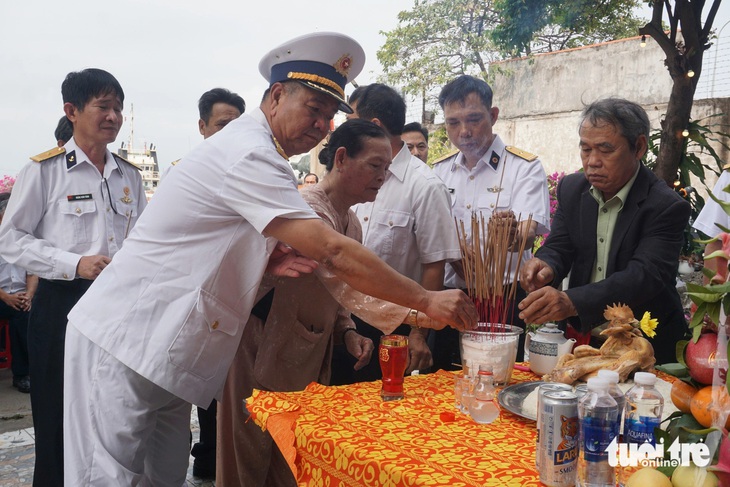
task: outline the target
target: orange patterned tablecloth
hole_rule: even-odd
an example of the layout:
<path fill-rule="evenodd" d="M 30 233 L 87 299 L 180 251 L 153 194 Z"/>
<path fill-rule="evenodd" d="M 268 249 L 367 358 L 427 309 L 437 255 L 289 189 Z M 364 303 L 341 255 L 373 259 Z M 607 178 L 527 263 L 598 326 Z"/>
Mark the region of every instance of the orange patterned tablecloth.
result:
<path fill-rule="evenodd" d="M 255 422 L 263 428 L 268 429 L 287 458 L 300 484 L 326 487 L 349 486 L 481 486 L 541 486 L 534 464 L 535 448 L 535 423 L 503 410 L 498 420 L 488 425 L 476 424 L 469 416 L 457 412 L 454 406 L 453 373 L 440 371 L 436 373 L 405 378 L 405 400 L 384 403 L 379 396 L 380 381 L 329 388 L 313 382 L 304 391 L 288 393 L 255 391 L 248 401 L 248 408 Z M 511 383 L 538 380 L 533 373 L 515 370 Z M 440 415 L 445 412 L 455 412 L 454 421 L 443 421 Z"/>

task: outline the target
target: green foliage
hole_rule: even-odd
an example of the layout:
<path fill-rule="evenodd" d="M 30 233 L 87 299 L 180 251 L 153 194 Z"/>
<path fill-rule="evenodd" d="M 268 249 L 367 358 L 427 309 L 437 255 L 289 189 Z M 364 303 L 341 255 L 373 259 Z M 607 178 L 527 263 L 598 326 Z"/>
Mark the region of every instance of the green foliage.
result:
<path fill-rule="evenodd" d="M 565 2 L 553 0 L 415 0 L 413 9 L 398 13 L 398 25 L 393 31 L 383 32 L 387 39 L 376 55 L 385 72 L 379 81 L 401 88 L 405 94 L 426 97 L 428 106 L 435 106 L 435 98 L 440 87 L 461 74 L 471 74 L 489 80 L 489 63 L 508 57 L 583 45 L 635 35 L 640 22 L 633 16 L 632 10 L 640 0 L 569 0 Z M 526 44 L 526 38 L 535 40 Z"/>
<path fill-rule="evenodd" d="M 402 88 L 406 94 L 419 95 L 432 91 L 461 74 L 480 74 L 486 77 L 486 63 L 494 58 L 490 53 L 495 51 L 488 34 L 499 19 L 491 7 L 491 1 L 467 0 L 416 0 L 412 10 L 400 12 L 398 16 L 399 24 L 392 32 L 385 32 L 386 40 L 377 55 L 385 73 L 384 82 Z"/>
<path fill-rule="evenodd" d="M 432 166 L 434 161 L 453 151 L 454 150 L 448 138 L 445 128 L 443 126 L 438 128 L 432 133 L 429 134 L 429 138 L 428 145 L 429 143 L 428 164 Z"/>
<path fill-rule="evenodd" d="M 502 52 L 511 56 L 517 56 L 539 52 L 553 51 L 633 36 L 638 33 L 638 28 L 645 22 L 634 16 L 634 11 L 641 2 L 637 0 L 494 0 L 494 8 L 500 12 L 501 21 L 492 32 L 492 39 Z"/>

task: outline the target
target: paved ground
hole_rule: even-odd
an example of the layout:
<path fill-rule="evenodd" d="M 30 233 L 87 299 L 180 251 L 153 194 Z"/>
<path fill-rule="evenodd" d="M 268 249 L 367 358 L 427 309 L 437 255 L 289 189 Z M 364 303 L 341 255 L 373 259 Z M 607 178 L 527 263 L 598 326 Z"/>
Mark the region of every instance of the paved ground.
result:
<path fill-rule="evenodd" d="M 0 486 L 7 487 L 30 487 L 32 483 L 32 477 L 34 461 L 34 431 L 32 427 L 32 421 L 29 395 L 21 393 L 12 387 L 12 375 L 9 369 L 0 369 Z M 204 481 L 192 476 L 192 456 L 188 472 L 187 483 L 189 487 L 214 487 L 215 483 L 211 481 Z M 199 432 L 196 413 L 191 416 L 191 428 L 195 442 L 198 438 Z"/>

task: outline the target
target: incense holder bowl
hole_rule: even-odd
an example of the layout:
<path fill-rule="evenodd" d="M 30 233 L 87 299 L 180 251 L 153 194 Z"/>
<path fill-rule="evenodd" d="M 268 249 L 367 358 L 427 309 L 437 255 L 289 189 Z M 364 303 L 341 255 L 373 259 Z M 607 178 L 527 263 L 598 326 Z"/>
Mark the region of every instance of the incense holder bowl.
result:
<path fill-rule="evenodd" d="M 510 382 L 516 358 L 519 336 L 525 330 L 516 326 L 505 324 L 494 324 L 481 323 L 477 330 L 460 332 L 460 348 L 462 365 L 465 375 L 475 374 L 479 369 L 480 364 L 492 365 L 495 385 L 504 385 Z"/>

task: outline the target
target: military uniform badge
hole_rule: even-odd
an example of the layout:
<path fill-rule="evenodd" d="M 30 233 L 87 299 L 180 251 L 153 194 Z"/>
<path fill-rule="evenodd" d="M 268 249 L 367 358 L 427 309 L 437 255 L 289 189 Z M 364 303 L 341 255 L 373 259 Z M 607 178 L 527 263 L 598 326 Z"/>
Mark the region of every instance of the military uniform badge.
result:
<path fill-rule="evenodd" d="M 129 197 L 130 192 L 130 188 L 125 186 L 123 189 L 124 195 L 124 197 L 120 198 L 121 203 L 130 204 L 134 201 Z"/>

